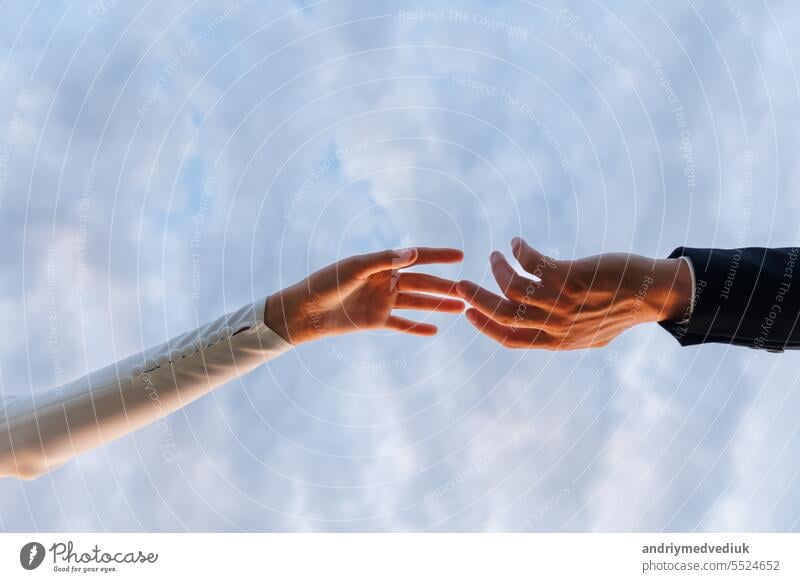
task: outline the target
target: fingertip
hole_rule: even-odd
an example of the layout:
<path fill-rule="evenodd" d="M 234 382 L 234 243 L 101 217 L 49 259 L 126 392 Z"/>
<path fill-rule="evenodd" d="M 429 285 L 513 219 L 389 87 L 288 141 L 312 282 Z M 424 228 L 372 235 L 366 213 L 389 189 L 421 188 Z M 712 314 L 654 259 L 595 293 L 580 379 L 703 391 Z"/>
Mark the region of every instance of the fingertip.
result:
<path fill-rule="evenodd" d="M 467 294 L 467 289 L 468 281 L 462 280 L 456 283 L 455 289 L 457 294 L 462 298 L 466 298 Z"/>
<path fill-rule="evenodd" d="M 459 249 L 450 249 L 451 252 L 453 256 L 453 262 L 462 262 L 464 258 L 465 255 L 463 251 Z"/>
<path fill-rule="evenodd" d="M 464 304 L 461 300 L 453 299 L 441 299 L 439 306 L 441 311 L 449 313 L 461 313 L 464 309 Z"/>
<path fill-rule="evenodd" d="M 491 257 L 491 261 L 493 268 L 504 267 L 509 264 L 508 261 L 503 253 L 495 250 Z"/>

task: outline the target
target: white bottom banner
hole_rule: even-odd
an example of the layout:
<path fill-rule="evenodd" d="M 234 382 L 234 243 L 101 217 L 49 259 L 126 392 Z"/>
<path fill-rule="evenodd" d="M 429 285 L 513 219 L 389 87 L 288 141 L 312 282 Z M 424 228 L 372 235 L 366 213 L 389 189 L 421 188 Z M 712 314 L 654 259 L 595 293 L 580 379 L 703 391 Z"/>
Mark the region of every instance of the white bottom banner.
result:
<path fill-rule="evenodd" d="M 271 580 L 307 582 L 317 579 L 355 581 L 470 580 L 527 581 L 626 580 L 737 580 L 768 581 L 800 580 L 800 537 L 795 534 L 55 534 L 0 534 L 0 580 L 88 579 L 119 580 L 142 580 L 183 579 L 187 576 L 224 576 L 231 580 Z"/>

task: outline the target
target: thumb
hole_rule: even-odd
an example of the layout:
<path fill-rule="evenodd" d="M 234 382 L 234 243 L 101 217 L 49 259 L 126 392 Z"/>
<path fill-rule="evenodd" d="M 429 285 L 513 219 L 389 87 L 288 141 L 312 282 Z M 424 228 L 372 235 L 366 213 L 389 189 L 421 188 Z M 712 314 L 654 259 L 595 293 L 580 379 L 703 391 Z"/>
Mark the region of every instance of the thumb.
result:
<path fill-rule="evenodd" d="M 515 237 L 511 243 L 513 255 L 524 269 L 529 273 L 541 278 L 542 273 L 547 269 L 551 269 L 555 268 L 557 264 L 555 260 L 532 247 L 523 239 L 519 237 Z"/>

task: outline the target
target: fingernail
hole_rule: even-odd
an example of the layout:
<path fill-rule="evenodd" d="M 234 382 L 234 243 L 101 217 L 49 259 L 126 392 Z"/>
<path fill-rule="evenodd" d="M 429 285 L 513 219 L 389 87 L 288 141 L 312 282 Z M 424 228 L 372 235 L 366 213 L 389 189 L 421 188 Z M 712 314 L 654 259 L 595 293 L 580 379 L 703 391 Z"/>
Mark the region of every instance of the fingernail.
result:
<path fill-rule="evenodd" d="M 516 249 L 517 247 L 521 246 L 521 243 L 522 241 L 520 237 L 514 237 L 512 240 L 511 245 L 512 243 L 512 248 Z"/>
<path fill-rule="evenodd" d="M 466 286 L 464 282 L 463 281 L 459 281 L 456 285 L 456 293 L 461 297 L 466 297 Z"/>

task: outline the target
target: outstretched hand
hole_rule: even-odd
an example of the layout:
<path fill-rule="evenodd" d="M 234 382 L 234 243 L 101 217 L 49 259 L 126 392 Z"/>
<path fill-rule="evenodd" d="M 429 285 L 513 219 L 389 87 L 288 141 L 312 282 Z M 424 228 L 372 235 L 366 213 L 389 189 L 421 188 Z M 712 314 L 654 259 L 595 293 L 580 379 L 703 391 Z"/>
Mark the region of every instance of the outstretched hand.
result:
<path fill-rule="evenodd" d="M 473 306 L 466 312 L 467 320 L 481 332 L 505 346 L 513 348 L 541 348 L 555 350 L 579 349 L 605 346 L 626 329 L 637 323 L 682 319 L 688 312 L 693 290 L 689 266 L 681 259 L 654 259 L 628 253 L 610 253 L 574 260 L 556 260 L 537 251 L 520 238 L 512 240 L 513 254 L 522 267 L 535 278 L 519 276 L 502 253 L 495 251 L 491 256 L 492 271 L 504 297 L 495 294 L 470 281 L 460 281 L 457 286 L 458 294 Z"/>
<path fill-rule="evenodd" d="M 463 252 L 457 249 L 416 247 L 397 251 L 391 250 L 351 257 L 330 265 L 312 274 L 304 280 L 273 295 L 268 299 L 264 322 L 286 340 L 296 345 L 324 337 L 371 329 L 390 329 L 410 334 L 429 336 L 437 333 L 437 326 L 413 321 L 393 314 L 394 310 L 419 310 L 452 313 L 460 313 L 465 308 L 461 300 L 439 297 L 443 295 L 456 296 L 454 281 L 422 273 L 398 272 L 402 268 L 433 263 L 456 263 L 463 260 Z"/>

